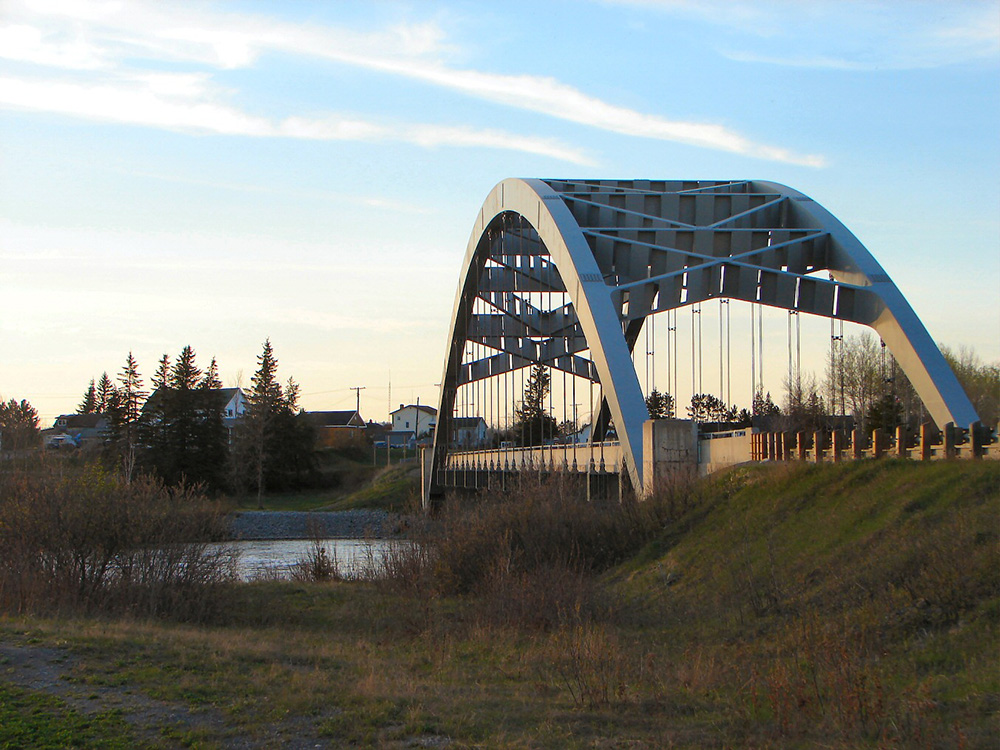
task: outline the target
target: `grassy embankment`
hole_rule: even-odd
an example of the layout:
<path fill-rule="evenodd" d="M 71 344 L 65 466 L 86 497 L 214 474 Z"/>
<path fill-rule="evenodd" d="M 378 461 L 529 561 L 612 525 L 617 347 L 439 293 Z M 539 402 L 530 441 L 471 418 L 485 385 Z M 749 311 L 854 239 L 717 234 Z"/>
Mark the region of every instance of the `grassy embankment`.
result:
<path fill-rule="evenodd" d="M 656 502 L 636 508 L 568 505 L 552 486 L 524 490 L 516 501 L 444 512 L 432 555 L 399 556 L 383 582 L 269 583 L 235 586 L 225 593 L 225 606 L 199 625 L 116 617 L 9 615 L 0 620 L 0 644 L 7 648 L 45 648 L 63 654 L 66 683 L 83 692 L 129 689 L 145 699 L 204 709 L 205 721 L 167 722 L 141 732 L 115 713 L 95 715 L 83 729 L 79 713 L 53 711 L 46 690 L 17 688 L 4 702 L 0 747 L 27 737 L 59 737 L 48 745 L 117 746 L 123 736 L 165 746 L 211 747 L 249 736 L 266 745 L 313 737 L 333 745 L 396 746 L 448 737 L 454 747 L 679 747 L 792 746 L 855 747 L 994 747 L 999 733 L 1000 671 L 997 661 L 1000 620 L 1000 464 L 867 462 L 840 465 L 743 468 L 696 484 L 667 486 Z"/>
<path fill-rule="evenodd" d="M 317 452 L 318 488 L 264 495 L 264 510 L 299 511 L 334 511 L 364 508 L 374 508 L 396 512 L 406 512 L 416 506 L 419 489 L 419 466 L 411 450 L 405 453 L 400 449 L 393 449 L 389 465 L 383 448 L 374 459 L 370 449 L 324 449 Z M 233 499 L 238 508 L 250 510 L 257 510 L 256 495 Z"/>

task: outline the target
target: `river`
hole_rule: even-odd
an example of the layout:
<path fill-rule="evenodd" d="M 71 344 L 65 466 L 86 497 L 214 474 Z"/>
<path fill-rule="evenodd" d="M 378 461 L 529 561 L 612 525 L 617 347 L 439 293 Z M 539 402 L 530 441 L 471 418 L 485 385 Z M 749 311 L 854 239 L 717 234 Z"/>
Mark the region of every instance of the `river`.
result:
<path fill-rule="evenodd" d="M 235 550 L 238 554 L 236 559 L 237 573 L 242 580 L 251 580 L 259 578 L 290 578 L 292 570 L 296 563 L 312 553 L 315 541 L 307 539 L 288 540 L 244 540 L 221 543 L 213 547 Z M 375 539 L 371 540 L 347 539 L 326 539 L 320 541 L 331 560 L 335 561 L 340 575 L 345 578 L 357 578 L 371 572 L 373 566 L 377 567 L 389 551 L 412 543 L 404 540 Z"/>

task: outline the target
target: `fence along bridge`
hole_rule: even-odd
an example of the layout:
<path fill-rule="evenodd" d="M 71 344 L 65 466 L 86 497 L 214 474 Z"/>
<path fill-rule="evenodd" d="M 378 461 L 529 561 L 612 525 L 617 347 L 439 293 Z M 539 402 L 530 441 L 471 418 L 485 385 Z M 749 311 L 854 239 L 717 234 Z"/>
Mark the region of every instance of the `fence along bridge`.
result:
<path fill-rule="evenodd" d="M 984 445 L 977 414 L 928 332 L 883 268 L 846 227 L 814 200 L 782 184 L 759 181 L 559 180 L 507 179 L 495 186 L 481 207 L 468 243 L 451 319 L 433 448 L 425 453 L 424 503 L 448 486 L 485 486 L 491 477 L 526 471 L 616 476 L 641 496 L 649 492 L 659 476 L 680 466 L 698 466 L 704 471 L 745 460 L 795 457 L 832 460 L 895 452 L 910 455 L 913 439 L 907 435 L 804 435 L 763 437 L 749 429 L 725 435 L 699 436 L 696 424 L 683 420 L 650 420 L 643 391 L 653 390 L 658 371 L 665 391 L 677 397 L 679 364 L 691 365 L 690 393 L 704 393 L 701 341 L 704 302 L 718 302 L 720 401 L 731 402 L 731 301 L 750 307 L 750 379 L 753 393 L 764 388 L 763 307 L 788 311 L 789 379 L 793 378 L 792 321 L 805 314 L 831 319 L 831 342 L 843 339 L 843 322 L 870 327 L 880 337 L 913 386 L 934 424 L 921 432 L 920 457 L 963 454 L 994 455 L 994 449 Z M 691 308 L 691 350 L 679 351 L 679 309 Z M 637 350 L 644 342 L 647 367 L 640 385 Z M 538 425 L 532 440 L 523 441 L 528 412 Z M 654 364 L 657 341 L 666 360 L 665 368 Z M 581 413 L 586 415 L 590 434 L 578 433 Z M 486 450 L 484 434 L 498 447 Z M 657 335 L 655 317 L 665 320 Z M 546 387 L 531 391 L 540 377 Z"/>

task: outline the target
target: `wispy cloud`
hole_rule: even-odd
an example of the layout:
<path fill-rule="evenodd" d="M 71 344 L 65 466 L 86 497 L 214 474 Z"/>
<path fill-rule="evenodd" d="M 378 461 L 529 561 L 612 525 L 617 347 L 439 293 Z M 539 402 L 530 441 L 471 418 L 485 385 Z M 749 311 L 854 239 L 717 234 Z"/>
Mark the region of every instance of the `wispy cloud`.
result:
<path fill-rule="evenodd" d="M 695 19 L 718 27 L 723 34 L 715 43 L 718 52 L 736 61 L 795 67 L 855 71 L 924 69 L 995 60 L 1000 56 L 1000 4 L 995 0 L 953 0 L 947 4 L 931 0 L 908 0 L 904 3 L 885 0 L 773 0 L 765 3 L 748 0 L 600 0 L 607 3 Z"/>
<path fill-rule="evenodd" d="M 590 165 L 594 162 L 581 151 L 552 140 L 494 130 L 407 123 L 380 123 L 354 118 L 331 115 L 321 120 L 293 117 L 278 121 L 251 115 L 221 102 L 203 74 L 156 74 L 130 76 L 102 84 L 0 76 L 0 106 L 57 113 L 100 121 L 149 126 L 174 130 L 256 137 L 280 137 L 334 141 L 401 142 L 426 147 L 476 147 L 509 150 L 541 155 L 581 165 Z"/>
<path fill-rule="evenodd" d="M 619 106 L 548 76 L 499 74 L 450 65 L 453 50 L 443 30 L 435 23 L 398 24 L 373 32 L 306 23 L 289 23 L 261 16 L 211 12 L 164 3 L 125 3 L 35 0 L 15 13 L 17 30 L 29 41 L 0 50 L 0 56 L 77 70 L 92 69 L 115 75 L 143 60 L 184 62 L 220 69 L 244 68 L 257 64 L 270 52 L 322 59 L 415 80 L 470 97 L 624 135 L 680 143 L 771 160 L 811 166 L 823 166 L 824 158 L 758 142 L 721 123 L 685 121 Z M 587 165 L 594 161 L 579 150 L 551 139 L 451 124 L 401 124 L 338 116 L 318 117 L 291 116 L 273 122 L 238 110 L 216 91 L 208 90 L 206 77 L 185 79 L 166 79 L 72 87 L 65 81 L 25 85 L 39 89 L 33 96 L 7 81 L 6 105 L 41 108 L 84 117 L 100 117 L 99 109 L 113 113 L 103 119 L 230 134 L 340 140 L 396 140 L 428 146 L 467 146 L 509 149 Z M 131 105 L 148 102 L 148 115 L 133 112 Z M 162 90 L 170 85 L 192 88 L 188 92 Z"/>

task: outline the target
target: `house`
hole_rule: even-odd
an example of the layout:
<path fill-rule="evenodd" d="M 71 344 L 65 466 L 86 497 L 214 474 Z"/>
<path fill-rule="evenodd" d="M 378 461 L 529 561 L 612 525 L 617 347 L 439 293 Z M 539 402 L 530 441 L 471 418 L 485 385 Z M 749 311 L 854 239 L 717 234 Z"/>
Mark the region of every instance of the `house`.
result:
<path fill-rule="evenodd" d="M 431 433 L 436 425 L 437 410 L 431 407 L 419 404 L 413 405 L 406 405 L 400 404 L 399 408 L 391 413 L 392 423 L 392 429 L 387 433 L 386 438 L 390 446 L 405 446 Z"/>
<path fill-rule="evenodd" d="M 317 447 L 343 447 L 349 445 L 366 444 L 366 429 L 367 425 L 357 410 L 345 410 L 343 411 L 322 411 L 304 412 L 303 417 L 311 423 L 316 431 L 316 441 Z"/>
<path fill-rule="evenodd" d="M 481 417 L 456 417 L 451 420 L 452 442 L 460 449 L 482 448 L 487 444 L 488 430 L 485 420 Z"/>
<path fill-rule="evenodd" d="M 102 414 L 65 414 L 57 417 L 52 427 L 41 431 L 43 445 L 50 448 L 77 448 L 102 442 L 109 426 L 109 422 L 106 416 Z"/>

